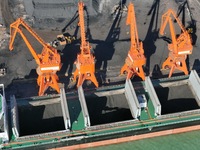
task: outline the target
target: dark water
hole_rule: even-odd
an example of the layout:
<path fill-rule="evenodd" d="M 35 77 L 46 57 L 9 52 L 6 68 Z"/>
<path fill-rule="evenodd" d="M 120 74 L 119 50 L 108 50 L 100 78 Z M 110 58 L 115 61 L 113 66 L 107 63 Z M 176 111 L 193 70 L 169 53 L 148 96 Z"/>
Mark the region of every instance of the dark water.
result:
<path fill-rule="evenodd" d="M 112 145 L 99 147 L 93 148 L 88 149 L 91 150 L 199 150 L 200 148 L 200 129 L 199 131 L 195 131 L 184 133 L 172 135 L 158 137 L 145 139 L 136 141 L 119 144 Z"/>

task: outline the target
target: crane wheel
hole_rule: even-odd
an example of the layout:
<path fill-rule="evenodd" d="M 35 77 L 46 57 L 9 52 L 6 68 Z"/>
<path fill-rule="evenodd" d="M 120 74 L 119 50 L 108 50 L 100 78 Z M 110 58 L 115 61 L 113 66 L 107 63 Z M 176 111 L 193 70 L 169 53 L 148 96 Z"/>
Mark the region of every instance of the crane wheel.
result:
<path fill-rule="evenodd" d="M 169 69 L 171 68 L 167 65 L 163 68 L 165 69 Z"/>
<path fill-rule="evenodd" d="M 123 71 L 123 75 L 126 75 L 128 73 L 125 69 L 125 71 Z"/>

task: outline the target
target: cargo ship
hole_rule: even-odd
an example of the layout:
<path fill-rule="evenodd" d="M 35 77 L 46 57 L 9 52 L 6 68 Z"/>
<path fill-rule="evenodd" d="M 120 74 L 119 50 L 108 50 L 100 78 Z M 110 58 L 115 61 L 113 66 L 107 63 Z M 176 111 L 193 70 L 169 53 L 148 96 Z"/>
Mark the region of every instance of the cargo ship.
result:
<path fill-rule="evenodd" d="M 11 0 L 16 7 L 7 2 L 1 2 L 3 17 L 9 16 L 5 23 L 11 29 L 8 37 L 5 42 L 9 43 L 8 38 L 10 38 L 11 48 L 17 32 L 22 36 L 22 40 L 17 39 L 16 50 L 9 52 L 8 47 L 1 51 L 6 57 L 2 59 L 6 64 L 8 68 L 2 68 L 0 90 L 0 149 L 79 149 L 114 144 L 136 140 L 191 131 L 199 130 L 200 110 L 200 95 L 198 90 L 200 89 L 199 69 L 197 61 L 198 55 L 198 43 L 193 47 L 195 40 L 194 35 L 199 33 L 195 26 L 194 19 L 191 14 L 189 4 L 196 9 L 194 2 L 182 1 L 173 2 L 154 0 L 148 2 L 134 1 L 118 1 L 120 2 L 98 0 L 92 1 L 84 0 L 84 4 L 87 8 L 85 13 L 80 13 L 82 9 L 82 1 L 48 1 L 29 0 L 25 1 Z M 64 38 L 65 46 L 60 54 L 64 69 L 67 65 L 75 67 L 63 76 L 61 65 L 56 48 L 58 40 L 46 44 L 35 31 L 42 33 L 43 37 L 51 40 L 57 34 L 55 30 L 64 24 L 63 18 L 71 18 L 75 12 L 79 14 L 80 19 L 78 24 L 81 29 L 81 40 L 77 42 L 75 38 L 63 35 L 58 38 Z M 35 41 L 28 36 L 26 32 L 22 33 L 26 29 L 49 51 L 56 57 L 56 65 L 52 67 L 53 61 L 47 65 L 46 61 L 41 59 L 46 53 L 39 55 L 34 55 L 31 50 L 35 50 L 30 46 L 33 41 L 37 53 L 39 48 Z M 88 49 L 90 54 L 91 66 L 80 69 L 83 64 L 76 61 L 75 66 L 71 49 L 78 49 Z M 179 4 L 179 13 L 188 7 L 188 15 L 184 17 L 192 20 L 190 26 L 186 29 L 173 11 Z M 91 36 L 86 38 L 84 27 L 84 15 L 91 14 L 90 18 L 86 22 L 93 21 L 90 32 L 99 38 L 95 39 Z M 40 83 L 47 84 L 54 76 L 59 69 L 58 77 L 61 83 L 58 90 L 55 84 L 48 84 L 52 87 L 47 90 Z M 170 29 L 165 36 L 158 38 L 157 23 L 161 24 L 160 30 L 164 32 L 165 24 L 170 23 Z M 92 68 L 85 78 L 80 78 L 80 72 Z M 28 49 L 23 44 L 23 39 L 30 50 L 34 59 L 29 54 L 28 50 L 21 52 L 18 48 Z M 171 29 L 173 23 L 170 14 L 176 19 L 177 27 Z M 48 68 L 55 69 L 52 76 L 48 78 Z M 179 38 L 174 32 L 180 25 L 181 30 Z M 154 52 L 150 50 L 156 49 L 156 45 L 164 50 Z M 131 67 L 132 57 L 138 66 Z M 190 64 L 184 65 L 189 54 Z M 158 63 L 162 61 L 164 62 L 160 71 Z M 108 12 L 112 15 L 107 18 L 103 14 Z M 70 28 L 63 30 L 72 31 L 76 22 Z M 90 49 L 89 43 L 94 47 L 94 54 Z M 159 13 L 159 7 L 164 8 L 161 15 Z M 163 21 L 158 21 L 159 15 L 163 16 Z M 123 21 L 127 23 L 130 28 L 125 28 Z M 78 18 L 75 16 L 69 21 L 73 22 Z M 75 73 L 74 68 L 78 70 L 77 81 Z M 153 30 L 153 22 L 156 22 L 155 32 Z M 140 17 L 147 13 L 146 20 Z M 103 29 L 111 28 L 108 34 Z M 147 28 L 147 35 L 141 31 Z M 171 42 L 166 36 L 172 35 Z M 77 59 L 83 58 L 79 52 Z M 68 16 L 63 13 L 69 9 Z M 91 77 L 93 72 L 97 80 Z M 45 82 L 40 77 L 45 75 Z M 12 12 L 16 17 L 10 17 Z M 101 40 L 107 34 L 105 41 Z M 176 58 L 172 64 L 171 58 Z M 17 28 L 20 24 L 24 28 Z M 51 28 L 51 32 L 44 29 Z M 88 84 L 85 80 L 92 80 Z M 101 20 L 98 23 L 96 17 Z M 144 65 L 146 69 L 142 72 Z M 151 19 L 147 18 L 152 14 Z M 22 19 L 17 19 L 19 15 Z M 48 25 L 52 21 L 52 26 Z M 190 66 L 194 62 L 193 68 Z M 96 64 L 94 72 L 94 62 Z M 183 40 L 184 45 L 180 44 Z M 39 68 L 35 69 L 37 64 Z M 93 53 L 96 60 L 94 61 Z M 176 44 L 178 48 L 174 48 Z"/>
<path fill-rule="evenodd" d="M 194 127 L 189 130 L 197 130 L 199 127 L 199 98 L 198 89 L 200 85 L 199 77 L 195 71 L 191 71 L 190 76 L 182 76 L 152 80 L 147 76 L 145 82 L 131 82 L 127 80 L 125 84 L 121 84 L 83 91 L 81 88 L 77 91 L 65 92 L 64 88 L 61 89 L 61 94 L 48 96 L 24 98 L 17 100 L 13 94 L 9 99 L 10 109 L 7 105 L 4 95 L 4 88 L 1 84 L 1 120 L 3 124 L 1 132 L 2 149 L 29 148 L 31 149 L 35 147 L 44 149 L 51 148 L 74 145 L 80 145 L 84 143 L 89 143 L 88 148 L 94 142 L 93 147 L 96 141 L 101 142 L 105 144 L 105 141 L 117 138 L 120 143 L 120 138 L 124 139 L 137 138 L 137 136 L 142 136 L 139 138 L 144 138 L 149 135 L 151 137 L 165 135 L 164 131 L 180 129 L 185 132 L 184 128 L 189 126 Z M 122 106 L 120 101 L 125 101 Z M 177 97 L 177 91 L 180 92 Z M 166 134 L 172 134 L 172 131 Z"/>

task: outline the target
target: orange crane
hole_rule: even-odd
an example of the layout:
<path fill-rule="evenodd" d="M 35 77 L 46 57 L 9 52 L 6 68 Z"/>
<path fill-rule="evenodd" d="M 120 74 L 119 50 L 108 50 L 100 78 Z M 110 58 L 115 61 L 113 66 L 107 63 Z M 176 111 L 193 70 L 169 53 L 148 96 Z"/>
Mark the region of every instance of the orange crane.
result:
<path fill-rule="evenodd" d="M 73 79 L 75 82 L 78 76 L 78 80 L 77 87 L 81 86 L 83 84 L 84 80 L 91 80 L 94 84 L 97 88 L 98 87 L 98 83 L 95 76 L 95 59 L 92 53 L 91 52 L 91 47 L 89 43 L 89 42 L 86 41 L 85 29 L 84 20 L 84 4 L 83 2 L 79 2 L 78 5 L 79 18 L 79 22 L 81 37 L 81 43 L 80 48 L 81 52 L 77 55 L 77 59 L 75 63 L 76 65 L 76 69 L 73 76 Z"/>
<path fill-rule="evenodd" d="M 170 72 L 168 77 L 171 77 L 175 69 L 177 69 L 183 72 L 187 75 L 188 75 L 188 72 L 185 60 L 186 60 L 187 56 L 187 55 L 192 54 L 192 51 L 193 49 L 191 37 L 189 33 L 182 24 L 180 20 L 177 17 L 175 13 L 172 9 L 169 9 L 166 13 L 162 15 L 162 18 L 160 32 L 161 35 L 164 35 L 164 31 L 168 23 L 169 25 L 172 41 L 169 45 L 168 43 L 169 54 L 168 57 L 164 62 L 161 69 L 170 68 Z M 177 36 L 173 22 L 172 17 L 175 19 L 181 29 L 181 32 L 179 36 L 177 38 Z"/>
<path fill-rule="evenodd" d="M 60 70 L 61 66 L 61 61 L 60 56 L 57 51 L 57 50 L 52 47 L 43 41 L 36 32 L 32 30 L 30 26 L 21 18 L 18 19 L 10 25 L 10 34 L 11 34 L 10 38 L 9 49 L 12 50 L 13 50 L 13 44 L 17 33 L 19 33 L 22 37 L 22 38 L 29 49 L 36 62 L 38 65 L 37 69 L 36 70 L 38 75 L 37 82 L 38 86 L 39 84 L 39 96 L 45 95 L 44 94 L 48 87 L 53 87 L 51 88 L 55 89 L 59 94 L 60 90 L 58 83 L 58 77 L 56 74 L 56 72 Z M 23 32 L 23 30 L 19 27 L 23 26 L 43 47 L 41 54 L 37 54 L 36 52 L 27 38 Z"/>
<path fill-rule="evenodd" d="M 130 3 L 128 7 L 128 13 L 126 23 L 126 25 L 130 25 L 130 26 L 131 46 L 129 51 L 128 54 L 127 58 L 126 58 L 124 66 L 121 69 L 121 75 L 125 73 L 127 73 L 127 79 L 130 79 L 133 75 L 137 75 L 138 76 L 143 80 L 145 80 L 145 74 L 143 69 L 143 65 L 147 64 L 146 63 L 146 59 L 144 55 L 143 43 L 139 41 L 137 28 L 134 7 L 133 3 Z"/>

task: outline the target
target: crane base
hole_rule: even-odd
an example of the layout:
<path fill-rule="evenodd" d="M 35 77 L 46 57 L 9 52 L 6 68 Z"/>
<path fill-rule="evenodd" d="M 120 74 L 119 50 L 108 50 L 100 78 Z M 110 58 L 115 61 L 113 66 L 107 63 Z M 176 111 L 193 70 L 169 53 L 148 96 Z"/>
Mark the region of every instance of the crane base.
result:
<path fill-rule="evenodd" d="M 77 87 L 81 86 L 85 80 L 89 80 L 93 82 L 96 87 L 98 87 L 98 83 L 96 78 L 94 74 L 95 73 L 78 73 L 80 72 L 77 68 L 76 71 L 75 70 L 73 80 L 75 83 L 78 76 L 78 78 Z"/>
<path fill-rule="evenodd" d="M 170 69 L 169 76 L 168 75 L 169 79 L 172 75 L 172 74 L 174 71 L 176 69 L 181 71 L 184 72 L 185 75 L 189 75 L 188 74 L 187 66 L 185 61 L 186 57 L 185 55 L 181 55 L 177 57 L 171 57 L 169 56 L 165 61 L 162 66 L 162 69 L 166 69 L 168 68 Z"/>
<path fill-rule="evenodd" d="M 53 75 L 39 75 L 37 81 L 37 82 L 39 86 L 39 91 L 38 95 L 40 96 L 44 95 L 45 91 L 49 88 L 47 87 L 52 87 L 54 89 L 59 93 L 60 93 L 60 89 L 59 85 L 57 81 L 58 81 L 58 76 L 55 74 L 51 74 Z"/>
<path fill-rule="evenodd" d="M 142 66 L 136 67 L 131 67 L 133 68 L 129 67 L 127 66 L 129 65 L 125 64 L 124 65 L 121 69 L 120 73 L 121 75 L 127 73 L 127 79 L 130 79 L 133 75 L 137 75 L 138 76 L 143 80 L 145 80 L 145 74 L 143 70 L 143 67 Z"/>

